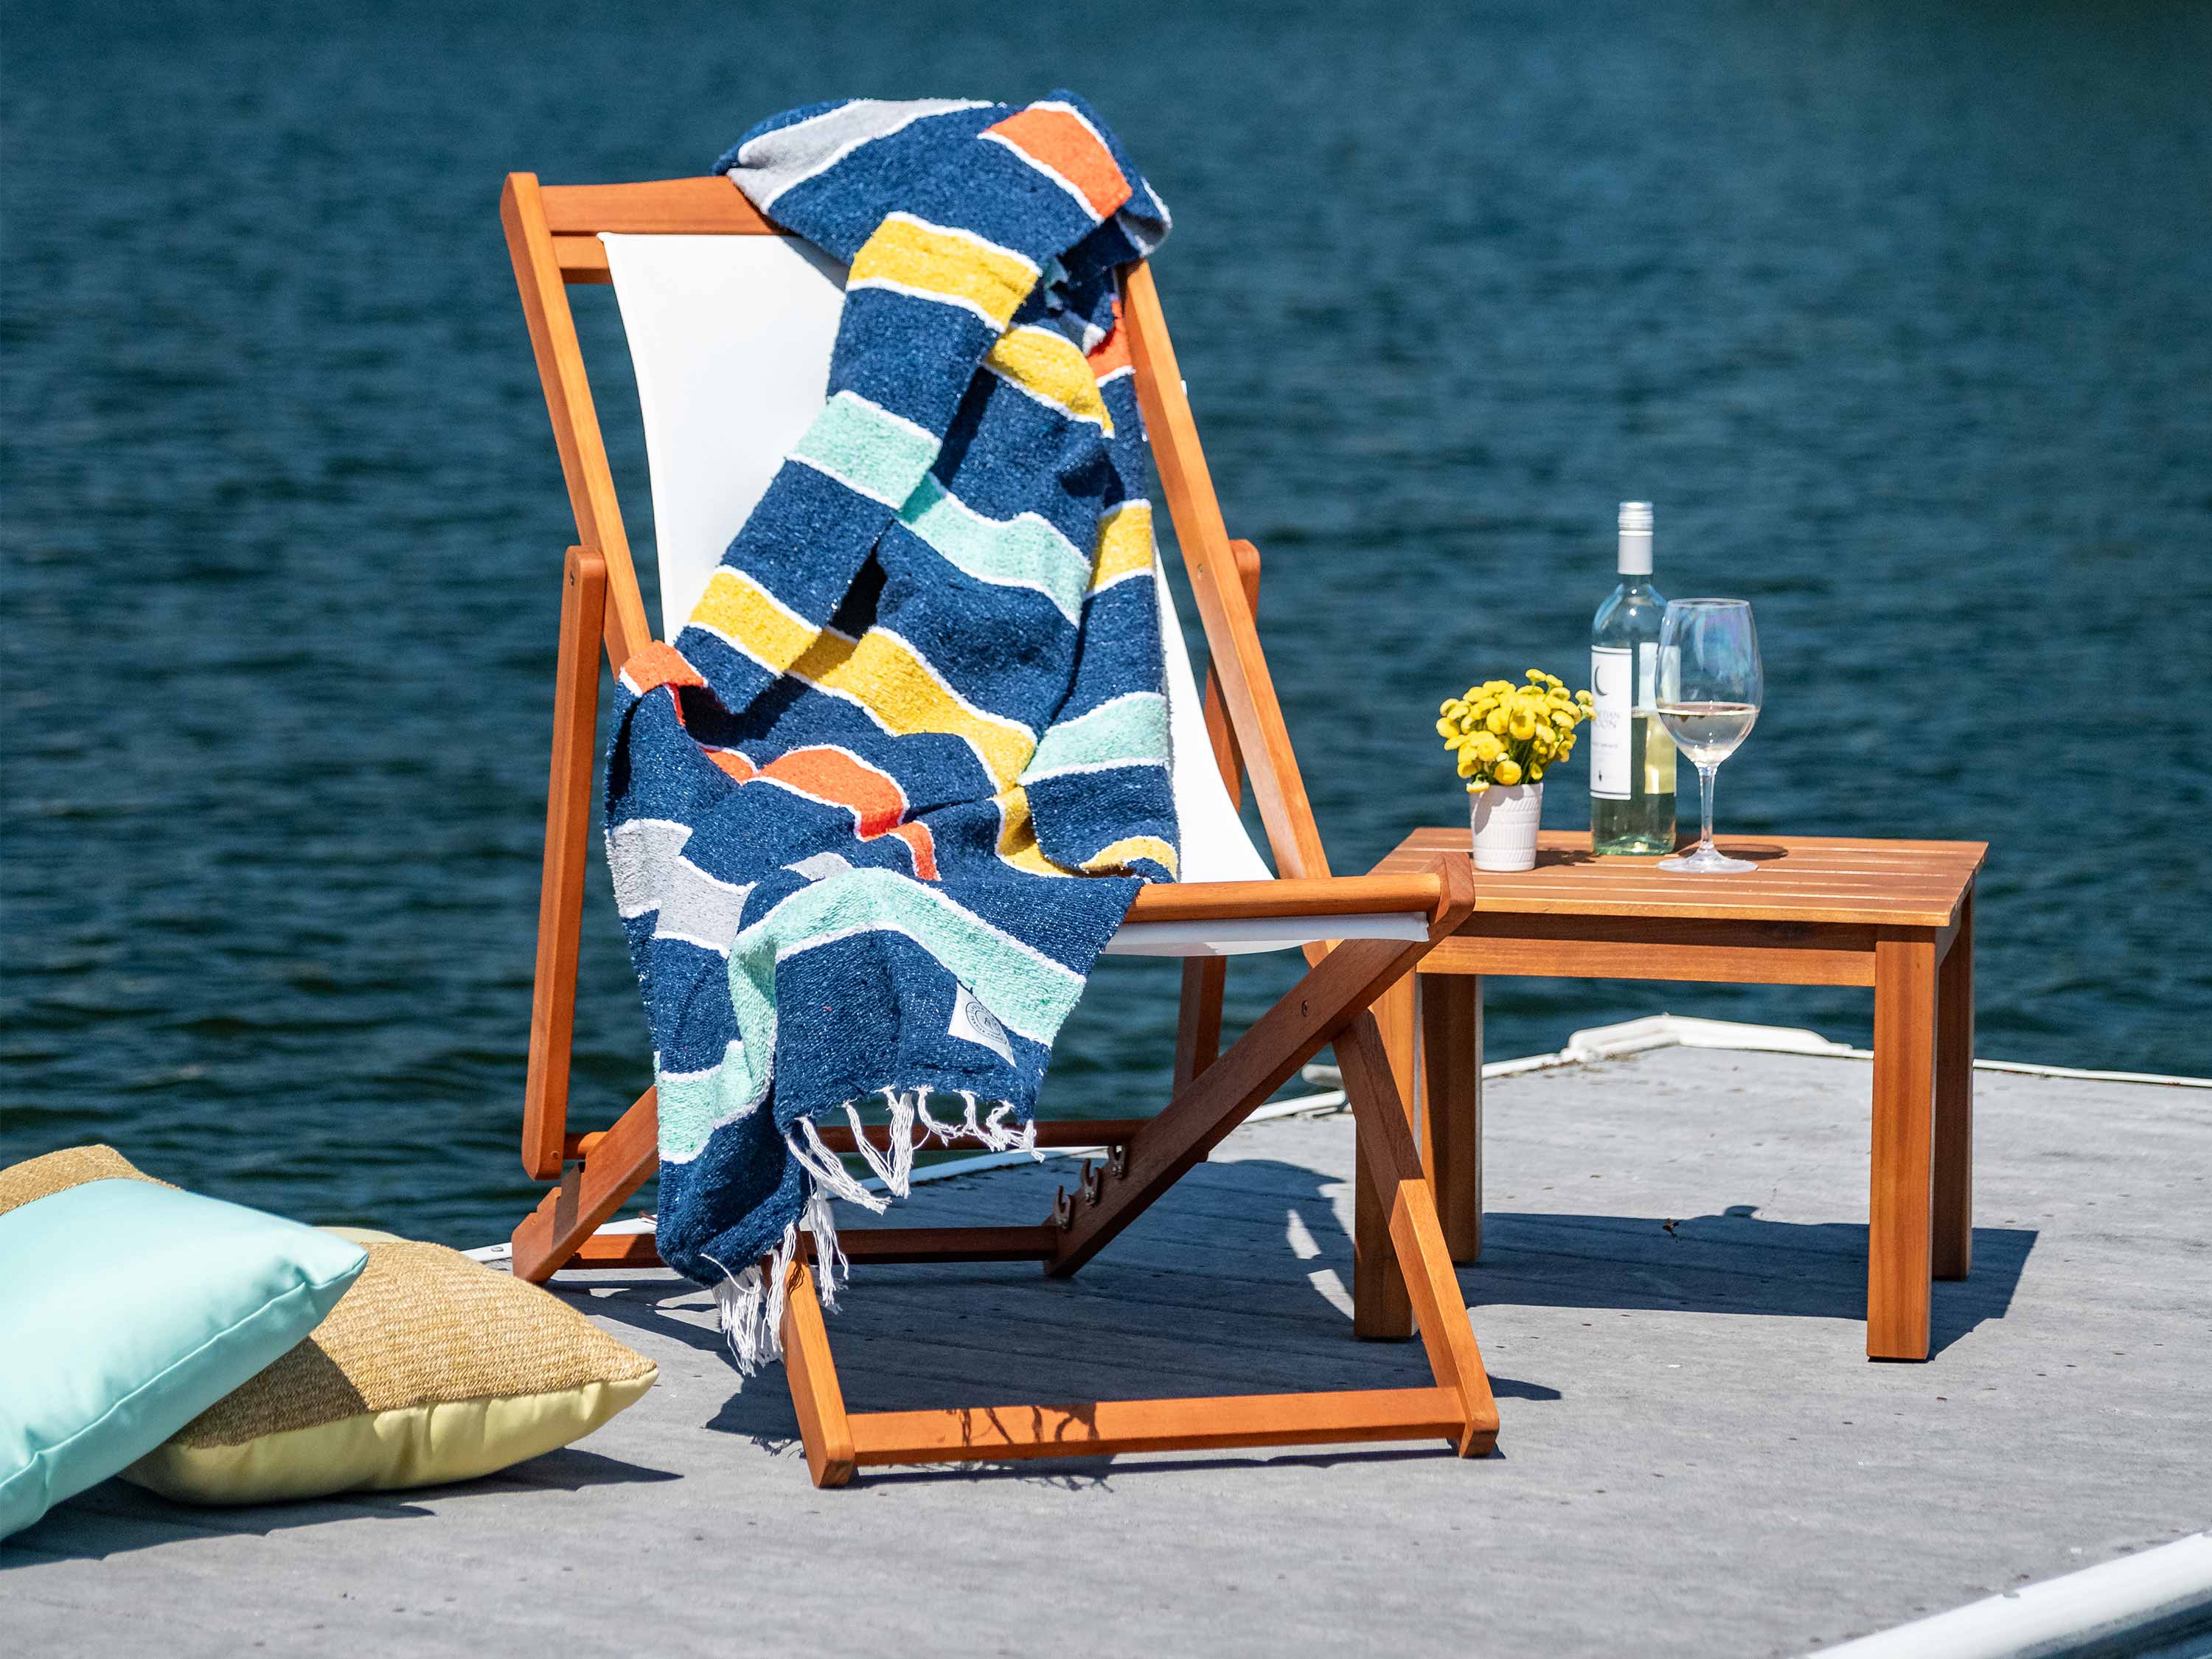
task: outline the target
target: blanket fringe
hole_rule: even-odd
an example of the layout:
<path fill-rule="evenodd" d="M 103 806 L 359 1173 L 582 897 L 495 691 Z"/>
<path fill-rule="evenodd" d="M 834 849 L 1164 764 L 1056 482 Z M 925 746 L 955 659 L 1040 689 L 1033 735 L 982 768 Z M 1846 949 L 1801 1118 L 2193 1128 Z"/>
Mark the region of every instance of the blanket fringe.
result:
<path fill-rule="evenodd" d="M 826 1144 L 811 1119 L 801 1119 L 784 1141 L 788 1153 L 812 1178 L 812 1189 L 799 1220 L 787 1227 L 770 1255 L 738 1273 L 709 1256 L 725 1277 L 714 1289 L 721 1328 L 742 1382 L 763 1366 L 782 1357 L 781 1326 L 788 1273 L 802 1228 L 814 1238 L 816 1284 L 822 1306 L 833 1311 L 850 1268 L 838 1240 L 830 1200 L 842 1198 L 880 1215 L 889 1208 L 890 1198 L 863 1187 Z M 985 1113 L 972 1091 L 960 1091 L 964 1114 L 957 1122 L 940 1120 L 929 1111 L 930 1089 L 884 1090 L 890 1115 L 888 1153 L 877 1148 L 866 1135 L 856 1101 L 844 1103 L 860 1156 L 892 1197 L 908 1196 L 915 1154 L 931 1143 L 977 1142 L 994 1152 L 1024 1152 L 1042 1161 L 1034 1121 L 1016 1127 L 1006 1121 L 1014 1109 L 1001 1102 Z"/>

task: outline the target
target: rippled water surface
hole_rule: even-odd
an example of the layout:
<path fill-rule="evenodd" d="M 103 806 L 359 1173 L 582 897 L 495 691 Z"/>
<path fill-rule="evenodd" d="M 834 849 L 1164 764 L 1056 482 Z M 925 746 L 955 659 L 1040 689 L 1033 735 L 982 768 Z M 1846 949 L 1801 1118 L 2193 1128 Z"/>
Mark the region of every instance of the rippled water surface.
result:
<path fill-rule="evenodd" d="M 1230 523 L 1266 553 L 1262 629 L 1335 865 L 1361 870 L 1413 826 L 1464 811 L 1428 726 L 1437 699 L 1491 672 L 1581 665 L 1621 496 L 1658 502 L 1662 586 L 1753 599 L 1769 665 L 1769 709 L 1721 787 L 1726 828 L 1990 840 L 1978 932 L 1982 1051 L 2066 1065 L 2212 1072 L 2203 827 L 2212 814 L 2212 112 L 2207 12 L 2184 7 L 1620 4 L 1221 9 L 1096 12 L 933 7 L 100 8 L 18 0 L 4 71 L 5 977 L 0 998 L 0 1163 L 96 1133 L 164 1176 L 315 1219 L 374 1221 L 459 1243 L 503 1236 L 532 1193 L 515 1162 L 565 501 L 495 215 L 505 170 L 581 182 L 696 172 L 759 114 L 839 94 L 1030 95 L 1075 84 L 1115 122 L 1178 216 L 1158 273 Z M 1492 1054 L 1555 1048 L 1571 1028 L 1662 1008 L 1869 1033 L 1865 993 L 1498 981 L 1490 989 Z M 1162 1093 L 1173 1023 L 1171 968 L 1107 970 L 1064 1040 L 1048 1094 L 1065 1113 L 1139 1110 Z M 602 871 L 594 870 L 579 1030 L 579 1119 L 597 1122 L 647 1080 L 644 1031 Z M 610 298 L 580 295 L 640 543 L 650 530 Z M 1554 825 L 1583 822 L 1581 761 L 1547 805 Z M 1246 1012 L 1285 983 L 1273 963 L 1231 976 Z"/>

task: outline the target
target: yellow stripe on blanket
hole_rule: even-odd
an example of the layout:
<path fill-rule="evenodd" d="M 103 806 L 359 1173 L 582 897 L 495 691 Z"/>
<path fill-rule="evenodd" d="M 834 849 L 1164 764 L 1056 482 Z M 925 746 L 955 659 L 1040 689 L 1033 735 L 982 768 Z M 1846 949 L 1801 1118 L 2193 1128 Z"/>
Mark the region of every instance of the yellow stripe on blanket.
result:
<path fill-rule="evenodd" d="M 888 629 L 874 627 L 856 641 L 826 629 L 791 665 L 790 672 L 819 689 L 855 702 L 887 731 L 900 737 L 933 732 L 958 738 L 969 743 L 1001 789 L 1013 782 L 1035 751 L 1036 737 L 1022 724 L 976 708 L 948 686 L 910 643 Z"/>
<path fill-rule="evenodd" d="M 1176 851 L 1171 844 L 1158 836 L 1141 835 L 1116 841 L 1085 861 L 1082 867 L 1088 873 L 1099 873 L 1122 869 L 1139 860 L 1148 860 L 1162 865 L 1172 874 L 1179 873 Z"/>
<path fill-rule="evenodd" d="M 687 624 L 703 627 L 776 675 L 787 672 L 817 641 L 817 631 L 747 575 L 726 566 L 717 568 Z"/>
<path fill-rule="evenodd" d="M 1024 325 L 1006 331 L 985 358 L 985 366 L 1033 397 L 1073 418 L 1096 422 L 1109 438 L 1115 430 L 1092 370 L 1082 350 L 1072 341 L 1052 329 Z"/>
<path fill-rule="evenodd" d="M 1033 821 L 1024 790 L 1018 787 L 1000 793 L 993 802 L 1000 813 L 1001 825 L 997 848 L 1000 859 L 1028 873 L 1042 876 L 1069 876 L 1073 873 L 1052 863 L 1042 852 L 1036 839 Z"/>
<path fill-rule="evenodd" d="M 1133 575 L 1150 573 L 1154 558 L 1151 505 L 1144 500 L 1132 500 L 1121 504 L 1101 517 L 1094 549 L 1091 592 L 1094 593 Z"/>
<path fill-rule="evenodd" d="M 904 213 L 888 215 L 856 255 L 848 272 L 848 289 L 878 286 L 962 306 L 979 313 L 1002 329 L 1039 280 L 1039 268 L 1024 256 L 969 233 L 938 227 Z"/>

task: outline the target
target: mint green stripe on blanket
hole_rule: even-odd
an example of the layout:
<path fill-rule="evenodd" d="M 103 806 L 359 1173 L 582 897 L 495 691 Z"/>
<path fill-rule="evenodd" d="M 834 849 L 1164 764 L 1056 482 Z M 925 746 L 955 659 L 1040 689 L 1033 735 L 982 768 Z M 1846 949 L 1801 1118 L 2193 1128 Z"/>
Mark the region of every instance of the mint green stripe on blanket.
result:
<path fill-rule="evenodd" d="M 1035 1042 L 1048 1043 L 1082 994 L 1084 975 L 1023 944 L 945 896 L 940 890 L 887 869 L 862 869 L 813 884 L 790 896 L 738 935 L 730 956 L 730 986 L 742 1043 L 731 1048 L 723 1075 L 742 1067 L 765 1093 L 764 1059 L 774 1053 L 776 1026 L 774 991 L 776 963 L 781 957 L 869 931 L 895 932 L 915 940 L 984 1003 L 1006 1026 Z"/>
<path fill-rule="evenodd" d="M 1004 522 L 977 513 L 945 489 L 935 477 L 926 475 L 898 512 L 899 520 L 946 561 L 972 578 L 994 585 L 1028 587 L 1044 593 L 1073 624 L 1079 623 L 1082 601 L 1091 579 L 1091 562 L 1042 516 L 1029 513 Z"/>
<path fill-rule="evenodd" d="M 1061 771 L 1126 764 L 1167 764 L 1170 754 L 1165 699 L 1158 693 L 1133 692 L 1112 699 L 1082 715 L 1051 726 L 1043 735 L 1023 776 L 1024 782 Z"/>
<path fill-rule="evenodd" d="M 756 1111 L 766 1093 L 744 1063 L 741 1043 L 728 1044 L 723 1062 L 706 1071 L 683 1074 L 657 1073 L 655 1082 L 660 1154 L 665 1160 L 686 1163 L 702 1152 L 714 1130 Z"/>
<path fill-rule="evenodd" d="M 822 408 L 789 457 L 823 472 L 858 493 L 896 508 L 903 503 L 921 482 L 939 451 L 939 441 L 922 428 L 847 390 L 837 393 Z"/>

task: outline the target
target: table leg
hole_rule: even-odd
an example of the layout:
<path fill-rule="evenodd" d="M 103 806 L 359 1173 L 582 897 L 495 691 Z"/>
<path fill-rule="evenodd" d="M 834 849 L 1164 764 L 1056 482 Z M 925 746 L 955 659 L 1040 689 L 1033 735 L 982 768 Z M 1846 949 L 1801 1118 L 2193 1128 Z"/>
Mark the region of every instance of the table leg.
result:
<path fill-rule="evenodd" d="M 1974 1041 L 1972 897 L 1971 889 L 1961 903 L 1957 932 L 1938 973 L 1933 1171 L 1933 1274 L 1938 1279 L 1966 1279 L 1971 1270 L 1972 1187 L 1972 1068 Z"/>
<path fill-rule="evenodd" d="M 1876 943 L 1867 1349 L 1870 1358 L 1926 1359 L 1929 1347 L 1933 1122 L 1936 1075 L 1936 966 L 1933 936 L 1923 933 L 1880 937 Z"/>
<path fill-rule="evenodd" d="M 1452 1260 L 1462 1266 L 1480 1260 L 1482 1219 L 1481 1073 L 1483 1045 L 1481 978 L 1465 975 L 1417 975 L 1423 1107 L 1421 1128 L 1424 1159 L 1436 1196 L 1443 1230 Z"/>
<path fill-rule="evenodd" d="M 1376 1195 L 1365 1165 L 1365 1154 L 1355 1138 L 1353 1304 L 1355 1335 L 1368 1340 L 1404 1340 L 1414 1334 L 1411 1299 L 1389 1235 L 1389 1213 Z M 1414 976 L 1410 973 L 1374 1003 L 1373 1008 L 1404 1109 L 1418 1127 Z"/>

